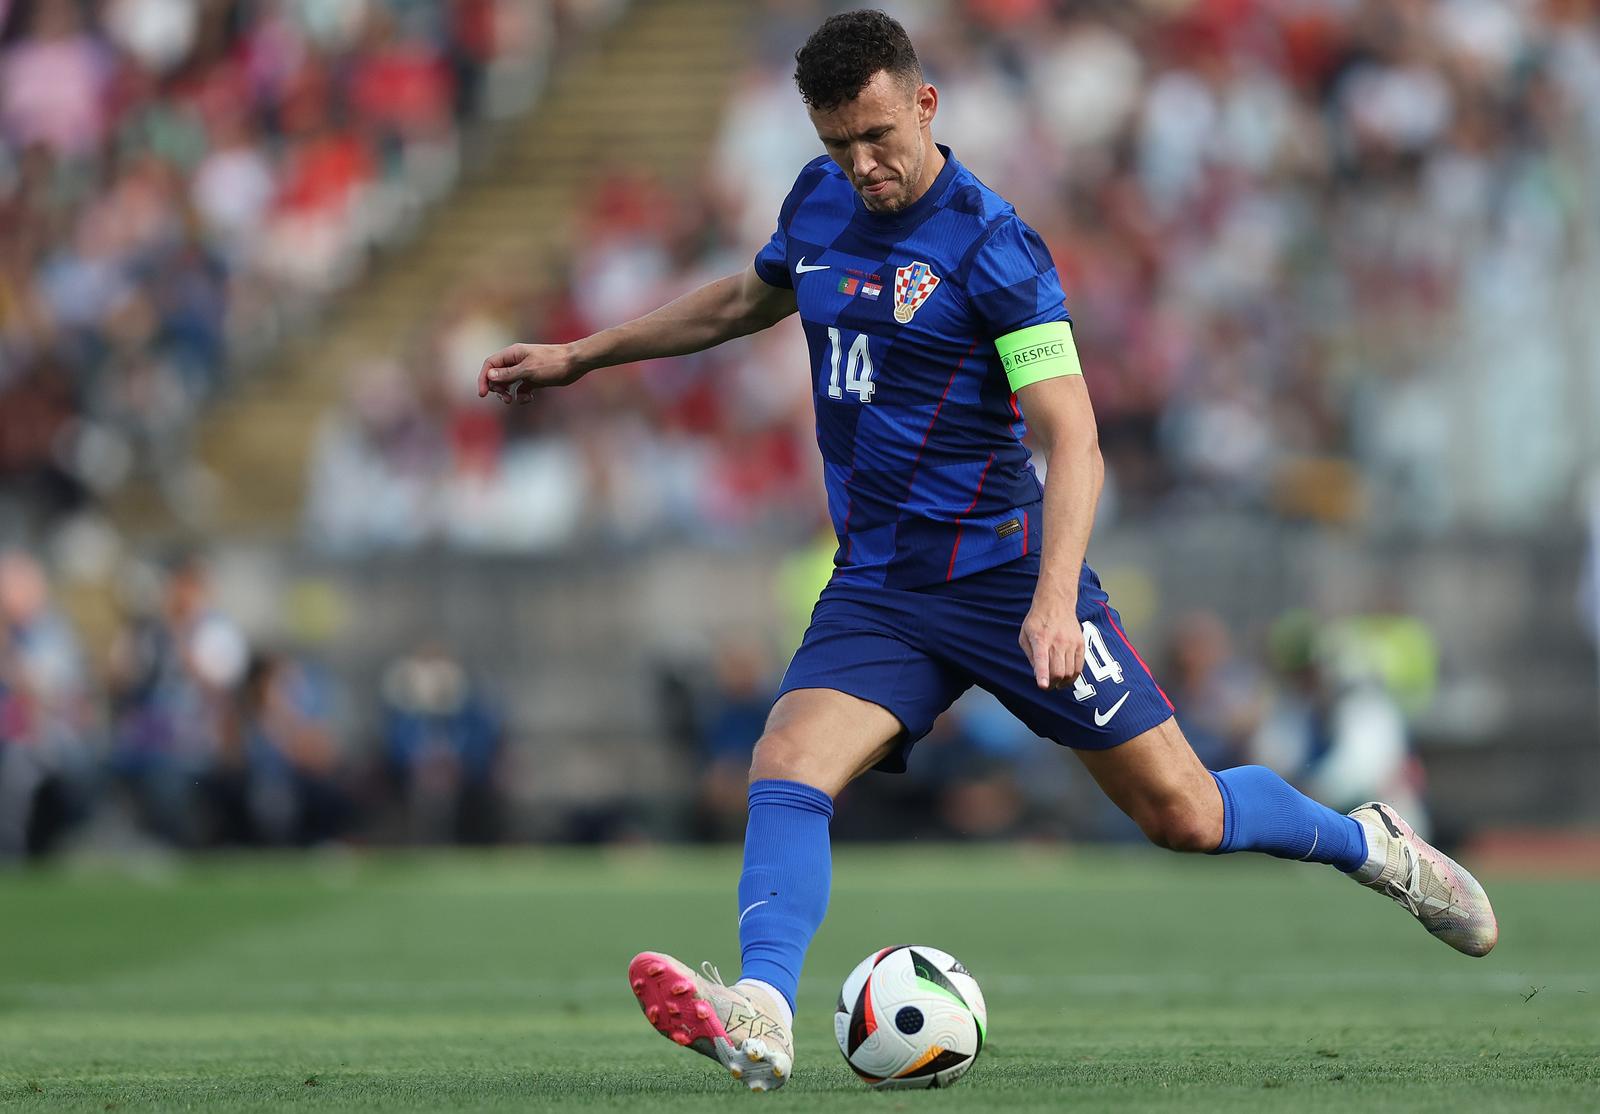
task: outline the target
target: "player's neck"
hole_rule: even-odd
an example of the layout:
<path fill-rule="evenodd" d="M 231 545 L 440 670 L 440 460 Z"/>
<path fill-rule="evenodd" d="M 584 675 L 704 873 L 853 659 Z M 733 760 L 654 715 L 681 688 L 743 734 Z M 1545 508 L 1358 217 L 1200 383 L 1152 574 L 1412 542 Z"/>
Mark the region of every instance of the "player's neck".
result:
<path fill-rule="evenodd" d="M 945 155 L 930 138 L 927 145 L 931 148 L 931 157 L 926 161 L 923 172 L 914 192 L 905 206 L 908 208 L 921 200 L 936 182 L 946 163 Z"/>

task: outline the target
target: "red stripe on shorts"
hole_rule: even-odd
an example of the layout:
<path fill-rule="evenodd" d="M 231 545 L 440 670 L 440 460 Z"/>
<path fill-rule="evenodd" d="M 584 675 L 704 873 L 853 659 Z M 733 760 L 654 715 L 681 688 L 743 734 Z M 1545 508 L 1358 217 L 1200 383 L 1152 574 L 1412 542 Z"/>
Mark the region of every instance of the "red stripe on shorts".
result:
<path fill-rule="evenodd" d="M 1150 678 L 1170 710 L 1175 710 L 1170 699 L 1155 679 L 1152 672 L 1117 622 L 1114 615 L 1106 602 L 1102 601 L 1101 605 L 1113 629 L 1127 647 Z"/>

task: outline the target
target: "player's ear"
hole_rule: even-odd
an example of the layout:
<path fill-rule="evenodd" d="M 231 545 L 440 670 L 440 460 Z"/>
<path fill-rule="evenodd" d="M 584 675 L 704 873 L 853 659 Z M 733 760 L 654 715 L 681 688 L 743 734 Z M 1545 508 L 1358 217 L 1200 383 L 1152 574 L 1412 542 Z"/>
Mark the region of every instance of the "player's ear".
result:
<path fill-rule="evenodd" d="M 936 115 L 938 104 L 938 94 L 936 89 L 931 83 L 923 83 L 917 90 L 915 102 L 916 106 L 919 129 L 928 127 Z"/>

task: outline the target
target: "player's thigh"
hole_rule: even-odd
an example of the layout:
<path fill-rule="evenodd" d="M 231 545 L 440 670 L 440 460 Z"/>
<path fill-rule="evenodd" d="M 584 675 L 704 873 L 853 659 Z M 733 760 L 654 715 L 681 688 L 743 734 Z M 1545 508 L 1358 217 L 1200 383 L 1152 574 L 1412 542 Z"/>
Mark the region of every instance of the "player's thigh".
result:
<path fill-rule="evenodd" d="M 804 782 L 835 794 L 857 775 L 875 766 L 890 772 L 904 771 L 909 748 L 930 730 L 934 721 L 969 683 L 933 658 L 921 644 L 918 600 L 901 591 L 830 586 L 818 601 L 811 624 L 786 673 L 752 765 L 752 778 L 777 777 Z"/>
<path fill-rule="evenodd" d="M 1075 754 L 1108 797 L 1156 843 L 1176 850 L 1207 851 L 1219 846 L 1223 833 L 1222 799 L 1213 777 L 1193 751 L 1174 718 L 1169 719 L 1116 746 L 1103 749 L 1075 749 Z"/>
<path fill-rule="evenodd" d="M 879 704 L 836 690 L 823 688 L 804 688 L 787 691 L 774 705 L 752 760 L 751 779 L 779 778 L 811 785 L 835 797 L 851 780 L 887 759 L 905 736 L 905 728 L 897 717 Z"/>

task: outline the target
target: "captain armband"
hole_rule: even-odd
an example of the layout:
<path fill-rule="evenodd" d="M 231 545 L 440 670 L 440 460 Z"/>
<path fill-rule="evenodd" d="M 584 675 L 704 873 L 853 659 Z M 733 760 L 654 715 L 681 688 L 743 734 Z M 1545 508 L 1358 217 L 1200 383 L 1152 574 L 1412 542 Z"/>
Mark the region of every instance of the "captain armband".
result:
<path fill-rule="evenodd" d="M 1083 374 L 1068 321 L 1052 321 L 1028 327 L 1007 334 L 994 341 L 1013 394 L 1029 385 L 1051 378 Z"/>

